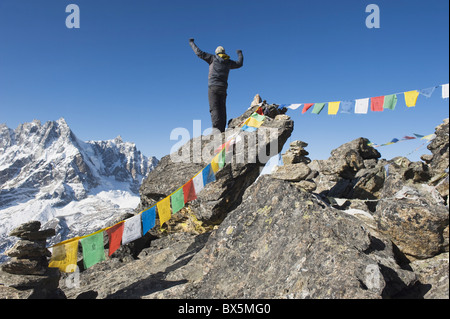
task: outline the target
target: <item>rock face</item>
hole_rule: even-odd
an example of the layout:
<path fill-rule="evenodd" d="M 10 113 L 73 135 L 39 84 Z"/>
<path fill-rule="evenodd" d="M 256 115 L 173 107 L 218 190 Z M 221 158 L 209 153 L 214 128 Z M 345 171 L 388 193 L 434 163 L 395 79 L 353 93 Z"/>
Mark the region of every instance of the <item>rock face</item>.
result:
<path fill-rule="evenodd" d="M 436 136 L 441 138 L 429 145 L 433 155 L 425 157 L 428 163 L 410 161 L 402 157 L 386 160 L 361 137 L 333 150 L 329 159 L 310 161 L 307 157 L 306 142 L 294 141 L 283 157 L 284 165 L 272 174 L 259 176 L 259 171 L 265 162 L 264 152 L 249 156 L 249 150 L 268 150 L 271 140 L 275 141 L 279 152 L 292 131 L 293 123 L 277 106 L 264 104 L 268 118 L 258 131 L 277 133 L 255 140 L 253 132 L 245 132 L 217 176 L 188 206 L 173 216 L 168 227 L 161 231 L 145 235 L 143 239 L 123 246 L 111 257 L 79 273 L 78 285 L 67 285 L 72 275 L 63 273 L 59 285 L 67 298 L 299 298 L 359 298 L 368 299 L 391 298 L 448 298 L 448 144 L 448 120 L 436 128 Z M 217 144 L 221 145 L 257 107 L 252 107 L 238 118 L 231 120 L 227 132 L 191 140 L 171 155 L 163 158 L 160 165 L 142 184 L 139 210 L 152 204 L 171 193 L 186 182 L 210 162 Z M 45 255 L 46 249 L 29 242 L 39 231 L 37 225 L 30 225 L 13 233 L 28 238 L 9 253 L 17 258 Z M 15 288 L 0 286 L 0 294 L 23 298 Z M 195 148 L 206 149 L 205 156 L 196 157 Z M 19 278 L 38 275 L 7 275 Z M 247 159 L 243 162 L 236 160 L 241 154 Z"/>
<path fill-rule="evenodd" d="M 438 173 L 448 168 L 449 158 L 449 120 L 447 117 L 436 129 L 435 134 L 436 136 L 433 140 L 427 147 L 432 153 L 431 155 L 426 155 L 422 156 L 422 160 L 428 163 L 431 167 L 434 170 Z"/>
<path fill-rule="evenodd" d="M 394 297 L 403 289 L 411 286 L 417 281 L 414 272 L 401 269 L 395 262 L 395 257 L 389 239 L 369 229 L 356 218 L 341 211 L 328 206 L 314 195 L 300 190 L 289 182 L 263 176 L 246 191 L 242 204 L 235 210 L 230 213 L 220 226 L 211 236 L 204 248 L 185 266 L 172 274 L 168 279 L 177 280 L 190 277 L 192 283 L 153 297 L 220 298 L 371 298 Z"/>
<path fill-rule="evenodd" d="M 379 229 L 388 235 L 401 251 L 410 257 L 410 259 L 422 259 L 432 257 L 442 252 L 448 251 L 448 235 L 449 213 L 444 201 L 435 188 L 426 184 L 409 183 L 405 185 L 396 175 L 390 174 L 385 182 L 381 195 L 381 199 L 378 203 L 374 215 L 377 221 Z"/>
<path fill-rule="evenodd" d="M 255 181 L 259 175 L 260 171 L 264 166 L 271 156 L 278 154 L 293 130 L 293 121 L 274 105 L 264 105 L 263 109 L 267 116 L 261 127 L 255 132 L 240 131 L 239 125 L 253 113 L 259 106 L 252 107 L 240 117 L 230 121 L 227 131 L 221 134 L 213 134 L 192 139 L 184 145 L 176 152 L 162 158 L 158 167 L 149 174 L 140 187 L 141 199 L 140 209 L 151 206 L 183 185 L 210 163 L 214 155 L 212 151 L 225 142 L 232 136 L 239 134 L 232 152 L 227 152 L 230 156 L 226 158 L 226 165 L 216 174 L 216 182 L 207 185 L 198 196 L 198 199 L 191 204 L 197 218 L 207 224 L 215 224 L 220 222 L 230 210 L 240 204 L 244 190 Z"/>
<path fill-rule="evenodd" d="M 382 187 L 384 180 L 384 174 L 383 161 L 377 161 L 381 156 L 379 152 L 366 144 L 370 142 L 364 138 L 359 138 L 355 140 L 345 144 L 332 151 L 329 159 L 325 160 L 313 160 L 309 166 L 314 173 L 314 180 L 317 185 L 317 192 L 325 196 L 343 198 L 374 199 L 378 197 L 378 192 Z"/>
<path fill-rule="evenodd" d="M 405 158 L 396 158 L 389 161 L 381 159 L 378 152 L 367 145 L 367 139 L 360 138 L 335 149 L 328 160 L 307 162 L 304 142 L 294 141 L 283 157 L 285 164 L 272 175 L 261 176 L 253 184 L 240 182 L 246 190 L 234 206 L 218 200 L 217 194 L 223 194 L 223 182 L 219 182 L 199 200 L 226 206 L 228 211 L 219 225 L 203 234 L 176 232 L 151 241 L 150 247 L 142 249 L 137 260 L 121 263 L 116 259 L 99 264 L 81 273 L 82 288 L 64 291 L 71 298 L 86 296 L 92 291 L 101 298 L 448 298 L 448 198 L 438 191 L 438 185 L 445 185 L 445 165 L 435 161 L 435 169 L 421 161 L 413 163 Z M 147 180 L 140 189 L 148 190 L 142 201 L 158 200 L 158 196 L 170 193 L 180 183 L 173 178 L 181 172 L 188 178 L 205 164 L 174 163 L 165 158 L 161 171 L 152 176 L 159 182 Z M 233 164 L 228 164 L 230 168 L 217 178 L 233 185 Z M 198 216 L 206 216 L 196 210 L 203 205 L 198 203 L 188 208 Z M 105 287 L 103 277 L 106 272 L 113 283 Z M 236 174 L 235 179 L 253 178 L 252 174 Z M 445 135 L 441 131 L 446 125 L 437 127 L 436 136 Z M 252 166 L 241 165 L 241 172 L 251 170 Z M 437 143 L 434 149 L 440 152 L 444 147 Z M 445 160 L 445 153 L 435 158 Z M 243 116 L 239 119 L 230 123 L 241 123 Z"/>
<path fill-rule="evenodd" d="M 46 239 L 55 235 L 55 230 L 51 229 L 39 230 L 42 224 L 38 221 L 31 221 L 20 226 L 12 231 L 9 235 L 21 238 L 11 249 L 5 253 L 12 259 L 2 265 L 0 273 L 0 283 L 9 289 L 0 289 L 0 297 L 7 298 L 17 295 L 23 298 L 60 298 L 65 295 L 58 289 L 60 274 L 58 269 L 48 268 L 48 263 L 47 258 L 51 256 L 50 252 L 46 248 Z"/>

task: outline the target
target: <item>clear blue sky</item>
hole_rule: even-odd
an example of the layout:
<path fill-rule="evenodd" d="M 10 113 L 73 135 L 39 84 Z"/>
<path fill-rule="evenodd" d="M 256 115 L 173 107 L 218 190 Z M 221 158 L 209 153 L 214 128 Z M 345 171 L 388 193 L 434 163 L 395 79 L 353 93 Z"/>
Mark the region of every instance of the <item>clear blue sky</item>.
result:
<path fill-rule="evenodd" d="M 449 83 L 449 0 L 359 0 L 273 1 L 259 0 L 197 1 L 107 0 L 0 0 L 0 121 L 15 129 L 18 124 L 38 119 L 43 122 L 64 117 L 76 135 L 83 140 L 111 139 L 120 134 L 124 140 L 134 142 L 145 155 L 165 156 L 176 142 L 169 139 L 170 133 L 175 127 L 186 127 L 192 132 L 192 121 L 199 118 L 207 129 L 210 124 L 207 90 L 207 64 L 195 56 L 187 42 L 192 36 L 202 50 L 211 52 L 221 44 L 235 60 L 237 48 L 244 51 L 244 67 L 230 72 L 228 96 L 228 117 L 239 116 L 248 106 L 257 92 L 270 103 L 308 103 L 358 99 L 418 89 Z M 295 129 L 290 141 L 299 139 L 307 142 L 311 158 L 326 159 L 331 150 L 362 135 L 379 144 L 414 133 L 429 134 L 448 116 L 448 100 L 442 100 L 440 87 L 430 99 L 420 96 L 416 108 L 407 108 L 401 95 L 396 110 L 362 115 L 349 114 L 327 115 L 325 110 L 319 115 L 309 114 L 301 115 L 300 110 L 288 112 L 295 122 Z M 421 141 L 408 141 L 379 149 L 385 159 L 405 155 L 420 145 Z M 66 29 L 66 5 L 76 3 L 81 11 L 81 29 Z M 380 7 L 381 28 L 367 29 L 365 8 L 372 2 Z M 414 160 L 428 151 L 424 150 L 409 157 Z"/>

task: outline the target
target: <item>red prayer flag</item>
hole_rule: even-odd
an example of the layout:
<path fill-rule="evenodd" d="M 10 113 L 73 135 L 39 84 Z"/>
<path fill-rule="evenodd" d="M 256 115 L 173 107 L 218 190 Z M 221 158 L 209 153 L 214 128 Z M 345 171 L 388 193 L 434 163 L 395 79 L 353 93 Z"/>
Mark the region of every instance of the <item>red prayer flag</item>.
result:
<path fill-rule="evenodd" d="M 183 187 L 184 198 L 184 202 L 185 204 L 190 201 L 197 199 L 197 198 L 194 186 L 193 179 L 190 180 L 190 181 L 186 183 Z"/>
<path fill-rule="evenodd" d="M 122 236 L 124 228 L 124 222 L 121 222 L 106 230 L 107 233 L 109 237 L 109 254 L 107 255 L 111 256 L 120 246 L 122 238 Z"/>
<path fill-rule="evenodd" d="M 408 140 L 415 139 L 416 139 L 416 137 L 406 136 L 405 136 L 402 138 Z"/>
<path fill-rule="evenodd" d="M 310 108 L 316 103 L 308 103 L 304 104 L 304 106 L 302 110 L 302 114 L 303 114 L 309 110 L 309 108 Z"/>
<path fill-rule="evenodd" d="M 371 100 L 371 111 L 375 111 L 382 112 L 384 109 L 384 101 L 385 97 L 384 96 L 381 96 L 377 97 L 372 97 Z"/>
<path fill-rule="evenodd" d="M 258 113 L 260 115 L 264 115 L 263 109 L 261 107 L 258 107 L 257 111 L 256 109 L 256 113 Z"/>

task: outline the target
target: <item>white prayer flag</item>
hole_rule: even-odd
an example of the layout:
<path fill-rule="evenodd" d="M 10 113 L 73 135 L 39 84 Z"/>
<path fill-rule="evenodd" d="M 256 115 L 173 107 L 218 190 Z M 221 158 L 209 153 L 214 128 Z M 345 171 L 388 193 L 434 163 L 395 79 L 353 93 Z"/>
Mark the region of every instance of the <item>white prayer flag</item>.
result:
<path fill-rule="evenodd" d="M 141 215 L 139 214 L 125 220 L 124 224 L 124 228 L 122 238 L 122 244 L 124 245 L 128 243 L 141 237 L 142 237 L 141 226 Z"/>
<path fill-rule="evenodd" d="M 449 98 L 449 84 L 445 84 L 443 85 L 442 86 L 442 97 L 443 99 L 448 98 Z"/>
<path fill-rule="evenodd" d="M 367 114 L 368 110 L 369 102 L 369 98 L 364 98 L 366 99 L 357 99 L 355 105 L 355 114 Z"/>
<path fill-rule="evenodd" d="M 289 108 L 293 110 L 295 110 L 301 106 L 303 104 L 291 104 L 286 107 Z"/>
<path fill-rule="evenodd" d="M 198 195 L 200 191 L 204 188 L 203 177 L 203 175 L 201 171 L 200 173 L 196 175 L 193 179 L 193 181 L 195 192 Z"/>

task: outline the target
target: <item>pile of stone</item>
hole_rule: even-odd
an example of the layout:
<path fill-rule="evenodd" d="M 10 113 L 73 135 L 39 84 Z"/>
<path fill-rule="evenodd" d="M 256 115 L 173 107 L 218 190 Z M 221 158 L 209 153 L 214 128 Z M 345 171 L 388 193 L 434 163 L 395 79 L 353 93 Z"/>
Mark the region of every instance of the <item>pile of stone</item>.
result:
<path fill-rule="evenodd" d="M 314 177 L 311 175 L 312 171 L 307 165 L 311 162 L 310 158 L 305 156 L 310 154 L 304 149 L 308 144 L 305 142 L 297 140 L 291 143 L 289 148 L 286 153 L 282 154 L 283 166 L 279 166 L 273 173 L 271 176 L 274 178 L 293 182 L 295 186 L 299 187 L 308 192 L 312 192 L 317 188 L 316 183 L 310 178 Z"/>
<path fill-rule="evenodd" d="M 9 292 L 17 289 L 17 294 L 23 297 L 24 295 L 28 298 L 45 298 L 58 296 L 58 287 L 60 276 L 59 270 L 55 268 L 48 268 L 48 258 L 51 254 L 46 247 L 46 239 L 55 235 L 55 229 L 50 229 L 40 230 L 41 224 L 39 221 L 30 221 L 14 229 L 9 235 L 20 238 L 13 247 L 5 252 L 11 259 L 2 265 L 0 273 L 0 284 L 5 287 L 10 287 Z"/>

